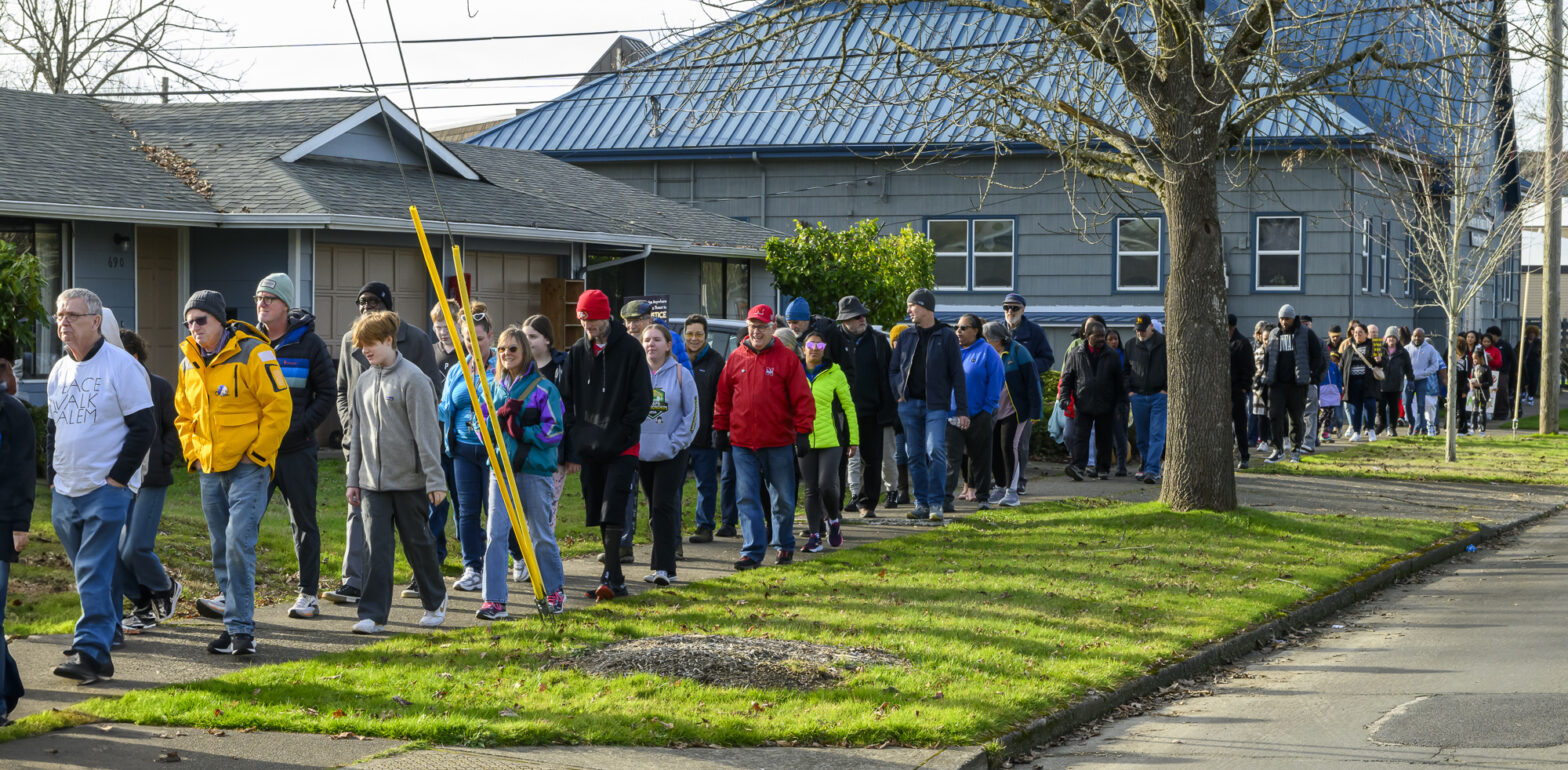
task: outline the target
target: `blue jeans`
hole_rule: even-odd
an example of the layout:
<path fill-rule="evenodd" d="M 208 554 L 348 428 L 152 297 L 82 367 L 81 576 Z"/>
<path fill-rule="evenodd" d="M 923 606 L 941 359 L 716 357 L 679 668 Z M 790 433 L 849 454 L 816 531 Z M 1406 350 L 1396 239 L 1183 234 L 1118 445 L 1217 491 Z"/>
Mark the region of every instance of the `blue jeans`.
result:
<path fill-rule="evenodd" d="M 1347 401 L 1347 410 L 1349 411 L 1352 429 L 1357 433 L 1373 430 L 1377 405 L 1377 397 L 1372 397 L 1359 400 Z"/>
<path fill-rule="evenodd" d="M 120 618 L 120 597 L 114 591 L 114 579 L 118 566 L 117 548 L 121 531 L 128 516 L 134 495 L 129 489 L 106 484 L 88 493 L 74 498 L 57 492 L 53 493 L 51 518 L 59 540 L 73 568 L 82 614 L 75 627 L 73 647 L 101 664 L 110 661 L 110 645 Z"/>
<path fill-rule="evenodd" d="M 944 500 L 947 466 L 946 428 L 950 410 L 943 409 L 927 410 L 925 400 L 905 400 L 898 403 L 898 416 L 903 424 L 911 485 L 911 493 L 916 503 L 930 510 L 940 510 Z"/>
<path fill-rule="evenodd" d="M 143 589 L 153 593 L 170 590 L 172 583 L 154 550 L 168 487 L 144 487 L 136 495 L 119 542 L 118 553 L 120 571 L 117 575 L 120 589 L 116 594 L 136 602 L 141 599 Z"/>
<path fill-rule="evenodd" d="M 555 533 L 556 511 L 553 477 L 518 472 L 514 475 L 543 588 L 547 595 L 564 590 L 564 568 Z M 508 602 L 507 571 L 508 546 L 513 530 L 501 494 L 499 483 L 492 474 L 489 484 L 489 516 L 482 597 L 484 601 L 504 604 Z"/>
<path fill-rule="evenodd" d="M 1417 435 L 1427 433 L 1428 427 L 1425 412 L 1425 398 L 1427 394 L 1427 385 L 1426 378 L 1421 378 L 1413 383 L 1408 379 L 1405 384 L 1405 411 L 1406 417 L 1412 427 L 1412 434 Z"/>
<path fill-rule="evenodd" d="M 720 469 L 719 498 L 718 505 L 720 517 L 720 526 L 738 527 L 739 523 L 738 503 L 736 492 L 736 478 L 732 451 L 726 451 L 721 454 L 720 461 Z"/>
<path fill-rule="evenodd" d="M 795 459 L 793 446 L 752 449 L 735 446 L 731 452 L 735 468 L 738 499 L 738 510 L 744 526 L 744 535 L 741 555 L 760 562 L 766 550 L 766 525 L 763 517 L 769 513 L 763 508 L 762 498 L 765 486 L 771 511 L 776 548 L 788 551 L 795 550 L 793 525 L 796 496 Z"/>
<path fill-rule="evenodd" d="M 481 571 L 484 565 L 485 534 L 483 525 L 489 472 L 486 451 L 482 445 L 470 445 L 452 441 L 454 494 L 457 499 L 457 534 L 463 567 Z"/>
<path fill-rule="evenodd" d="M 1137 438 L 1137 444 L 1142 462 L 1141 471 L 1147 475 L 1159 476 L 1161 472 L 1167 424 L 1167 394 L 1158 393 L 1150 395 L 1135 394 L 1131 396 L 1131 406 Z"/>
<path fill-rule="evenodd" d="M 217 473 L 202 472 L 200 476 L 201 500 L 209 532 L 213 566 L 217 584 L 225 599 L 224 627 L 231 634 L 253 635 L 256 548 L 260 523 L 267 503 L 267 490 L 271 474 L 267 468 L 243 461 L 231 470 Z"/>
<path fill-rule="evenodd" d="M 438 564 L 444 564 L 448 553 L 447 546 L 446 529 L 455 500 L 450 492 L 456 489 L 454 466 L 451 456 L 443 452 L 442 465 L 449 493 L 440 504 L 430 506 L 428 517 L 429 527 L 433 537 Z"/>
<path fill-rule="evenodd" d="M 705 528 L 711 531 L 715 528 L 715 517 L 717 498 L 720 457 L 719 450 L 711 448 L 689 448 L 691 466 L 696 479 L 697 491 L 695 518 L 695 527 L 700 530 Z"/>
<path fill-rule="evenodd" d="M 13 670 L 14 663 L 10 658 L 4 632 L 4 622 L 10 570 L 10 562 L 0 561 L 0 721 L 4 720 L 9 712 L 8 693 L 20 689 L 21 681 L 11 682 L 9 678 Z"/>

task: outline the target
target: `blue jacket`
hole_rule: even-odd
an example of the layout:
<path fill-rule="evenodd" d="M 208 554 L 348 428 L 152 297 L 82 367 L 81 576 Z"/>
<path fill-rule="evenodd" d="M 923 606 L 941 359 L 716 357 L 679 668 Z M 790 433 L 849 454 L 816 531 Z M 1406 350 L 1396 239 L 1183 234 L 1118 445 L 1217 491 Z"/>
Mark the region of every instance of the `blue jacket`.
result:
<path fill-rule="evenodd" d="M 522 408 L 537 408 L 540 413 L 540 424 L 529 426 L 502 425 L 502 430 L 505 443 L 514 471 L 537 476 L 552 476 L 557 469 L 559 446 L 564 435 L 563 404 L 558 390 L 553 382 L 540 374 L 535 364 L 530 363 L 522 376 L 508 384 L 498 381 L 491 384 L 491 398 L 498 411 L 509 399 L 522 398 Z M 526 397 L 521 396 L 525 390 L 529 392 Z M 526 455 L 519 457 L 520 451 Z"/>
<path fill-rule="evenodd" d="M 926 357 L 926 404 L 946 404 L 959 406 L 962 411 L 949 416 L 969 416 L 966 383 L 958 338 L 952 328 L 938 320 L 930 333 L 929 347 Z M 920 329 L 912 325 L 900 337 L 902 344 L 897 346 L 889 374 L 895 398 L 902 400 L 907 397 L 907 380 L 917 351 Z"/>
<path fill-rule="evenodd" d="M 1030 355 L 1038 372 L 1043 373 L 1050 370 L 1055 361 L 1053 351 L 1046 335 L 1039 325 L 1029 320 L 1026 315 L 1016 328 L 1010 329 L 1015 341 L 1023 346 Z"/>
<path fill-rule="evenodd" d="M 1011 344 L 1009 350 L 1001 355 L 1004 374 L 1005 386 L 1020 420 L 1043 420 L 1043 399 L 1040 377 L 1029 351 L 1015 339 Z"/>
<path fill-rule="evenodd" d="M 475 431 L 475 410 L 472 405 L 461 367 L 454 365 L 448 370 L 438 405 L 438 417 L 443 427 L 445 447 L 449 455 L 453 450 L 452 439 L 467 445 L 481 446 L 482 441 Z M 495 357 L 491 356 L 475 386 L 483 388 L 491 387 Z"/>
<path fill-rule="evenodd" d="M 961 350 L 968 404 L 968 414 L 975 415 L 984 412 L 994 414 L 998 406 L 1004 382 L 1004 366 L 1000 355 L 983 339 L 977 339 L 975 343 Z"/>

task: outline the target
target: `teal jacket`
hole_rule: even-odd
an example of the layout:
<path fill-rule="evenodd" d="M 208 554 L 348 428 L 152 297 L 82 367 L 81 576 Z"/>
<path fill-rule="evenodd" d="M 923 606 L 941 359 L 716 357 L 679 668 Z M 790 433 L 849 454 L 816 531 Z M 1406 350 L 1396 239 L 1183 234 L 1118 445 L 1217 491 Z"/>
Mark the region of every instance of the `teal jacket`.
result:
<path fill-rule="evenodd" d="M 552 476 L 557 469 L 559 449 L 564 433 L 564 409 L 560 394 L 554 383 L 539 373 L 536 365 L 530 362 L 524 374 L 516 380 L 508 382 L 505 377 L 496 377 L 491 386 L 491 398 L 498 411 L 510 399 L 522 400 L 521 408 L 537 408 L 540 414 L 540 424 L 529 426 L 515 426 L 503 423 L 502 430 L 505 443 L 514 471 L 539 476 Z"/>

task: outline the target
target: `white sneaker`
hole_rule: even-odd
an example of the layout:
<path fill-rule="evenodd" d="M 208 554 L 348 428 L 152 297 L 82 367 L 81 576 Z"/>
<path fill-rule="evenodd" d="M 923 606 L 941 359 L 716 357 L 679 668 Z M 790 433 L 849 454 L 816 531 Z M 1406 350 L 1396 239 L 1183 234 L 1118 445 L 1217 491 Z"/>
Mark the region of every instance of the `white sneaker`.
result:
<path fill-rule="evenodd" d="M 297 598 L 295 602 L 288 612 L 288 618 L 308 619 L 316 617 L 319 611 L 318 599 L 314 596 L 302 593 Z"/>
<path fill-rule="evenodd" d="M 423 627 L 436 627 L 443 624 L 447 613 L 448 598 L 444 598 L 440 606 L 433 610 L 427 610 L 417 623 Z"/>
<path fill-rule="evenodd" d="M 643 578 L 645 582 L 654 584 L 658 586 L 668 586 L 673 582 L 665 570 L 657 570 Z"/>
<path fill-rule="evenodd" d="M 516 560 L 512 567 L 512 582 L 525 583 L 529 581 L 529 573 L 526 562 L 522 560 Z"/>
<path fill-rule="evenodd" d="M 1366 432 L 1367 436 L 1366 440 L 1369 442 L 1375 442 L 1377 439 L 1377 433 L 1370 430 Z"/>
<path fill-rule="evenodd" d="M 351 629 L 354 634 L 369 635 L 380 633 L 384 630 L 384 625 L 376 623 L 369 618 L 360 620 L 353 625 Z"/>
<path fill-rule="evenodd" d="M 453 583 L 453 590 L 468 592 L 478 592 L 482 587 L 483 577 L 481 572 L 477 571 L 470 567 L 465 567 L 465 570 L 458 580 Z"/>
<path fill-rule="evenodd" d="M 1344 438 L 1349 441 L 1355 441 L 1357 434 L 1355 430 L 1351 427 L 1346 427 L 1344 434 Z"/>

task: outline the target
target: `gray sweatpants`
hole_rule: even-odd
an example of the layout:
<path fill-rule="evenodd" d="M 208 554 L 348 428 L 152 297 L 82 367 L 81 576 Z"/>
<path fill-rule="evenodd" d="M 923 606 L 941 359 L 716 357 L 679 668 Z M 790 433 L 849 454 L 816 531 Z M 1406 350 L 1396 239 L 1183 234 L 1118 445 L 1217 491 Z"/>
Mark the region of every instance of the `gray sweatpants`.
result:
<path fill-rule="evenodd" d="M 423 607 L 427 610 L 439 608 L 446 599 L 446 589 L 436 557 L 434 539 L 428 524 L 428 497 L 423 491 L 398 491 L 380 492 L 364 490 L 362 494 L 362 508 L 368 569 L 357 609 L 359 619 L 370 619 L 379 624 L 387 623 L 393 587 L 392 575 L 396 550 L 393 539 L 394 527 L 412 569 Z"/>
<path fill-rule="evenodd" d="M 1306 402 L 1304 419 L 1305 423 L 1305 434 L 1303 438 L 1303 447 L 1298 449 L 1309 448 L 1315 450 L 1320 444 L 1319 421 L 1320 412 L 1318 388 L 1317 384 L 1310 384 L 1306 390 Z"/>

